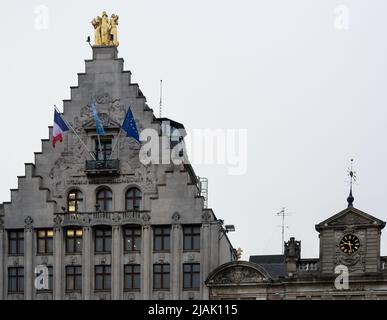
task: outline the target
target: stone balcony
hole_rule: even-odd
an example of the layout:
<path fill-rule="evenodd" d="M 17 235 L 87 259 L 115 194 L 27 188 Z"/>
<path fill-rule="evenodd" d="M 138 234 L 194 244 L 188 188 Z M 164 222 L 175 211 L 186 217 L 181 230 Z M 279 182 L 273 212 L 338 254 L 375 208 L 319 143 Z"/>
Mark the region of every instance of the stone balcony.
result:
<path fill-rule="evenodd" d="M 106 212 L 102 211 L 96 212 L 63 213 L 55 213 L 54 222 L 55 226 L 59 227 L 74 226 L 78 226 L 82 227 L 100 225 L 110 225 L 112 226 L 117 225 L 136 224 L 141 225 L 147 223 L 151 219 L 149 215 L 150 211 L 143 211 L 134 210 L 130 211 L 116 211 Z"/>
<path fill-rule="evenodd" d="M 87 160 L 86 163 L 86 174 L 89 176 L 100 176 L 115 175 L 119 175 L 120 171 L 120 160 L 115 159 L 117 160 Z"/>

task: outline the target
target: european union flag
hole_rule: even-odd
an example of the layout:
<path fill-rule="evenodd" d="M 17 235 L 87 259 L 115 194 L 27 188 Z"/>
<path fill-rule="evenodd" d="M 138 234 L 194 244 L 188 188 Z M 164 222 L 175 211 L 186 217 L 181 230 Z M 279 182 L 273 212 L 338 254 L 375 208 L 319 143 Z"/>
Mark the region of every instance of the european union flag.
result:
<path fill-rule="evenodd" d="M 98 113 L 96 109 L 95 103 L 93 102 L 91 106 L 91 109 L 95 123 L 96 127 L 97 134 L 101 136 L 105 136 L 106 135 L 103 127 L 99 118 Z"/>
<path fill-rule="evenodd" d="M 125 118 L 122 128 L 127 134 L 126 136 L 128 137 L 132 137 L 133 138 L 140 143 L 139 134 L 137 128 L 136 123 L 134 118 L 130 106 L 129 108 Z"/>

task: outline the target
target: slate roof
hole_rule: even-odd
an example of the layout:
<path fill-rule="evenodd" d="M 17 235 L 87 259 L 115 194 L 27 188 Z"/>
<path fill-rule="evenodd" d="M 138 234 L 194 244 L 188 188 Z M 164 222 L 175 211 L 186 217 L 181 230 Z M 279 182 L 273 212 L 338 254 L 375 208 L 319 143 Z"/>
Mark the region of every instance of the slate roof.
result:
<path fill-rule="evenodd" d="M 268 272 L 272 278 L 284 277 L 287 275 L 287 271 L 286 266 L 284 255 L 256 255 L 254 256 L 250 256 L 249 261 L 258 264 Z"/>

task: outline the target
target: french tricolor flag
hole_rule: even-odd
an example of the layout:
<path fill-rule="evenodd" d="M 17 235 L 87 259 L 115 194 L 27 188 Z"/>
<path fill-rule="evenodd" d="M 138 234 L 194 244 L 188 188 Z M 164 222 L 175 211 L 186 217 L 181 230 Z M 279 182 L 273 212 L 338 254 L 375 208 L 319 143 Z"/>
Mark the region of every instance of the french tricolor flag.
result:
<path fill-rule="evenodd" d="M 62 118 L 58 111 L 55 109 L 54 117 L 53 136 L 53 145 L 54 149 L 57 142 L 58 141 L 62 142 L 63 140 L 63 133 L 70 130 L 66 123 L 65 122 Z"/>

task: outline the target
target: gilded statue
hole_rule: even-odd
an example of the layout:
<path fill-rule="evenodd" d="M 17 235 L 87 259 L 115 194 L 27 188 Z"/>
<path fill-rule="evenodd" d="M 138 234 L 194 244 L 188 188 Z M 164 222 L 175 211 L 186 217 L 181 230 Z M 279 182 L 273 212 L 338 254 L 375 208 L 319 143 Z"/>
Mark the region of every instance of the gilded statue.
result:
<path fill-rule="evenodd" d="M 91 23 L 95 30 L 95 41 L 94 46 L 114 46 L 119 47 L 118 36 L 118 31 L 117 29 L 119 17 L 118 15 L 112 14 L 110 20 L 105 10 L 102 14 L 102 17 L 99 16 L 93 19 Z"/>

